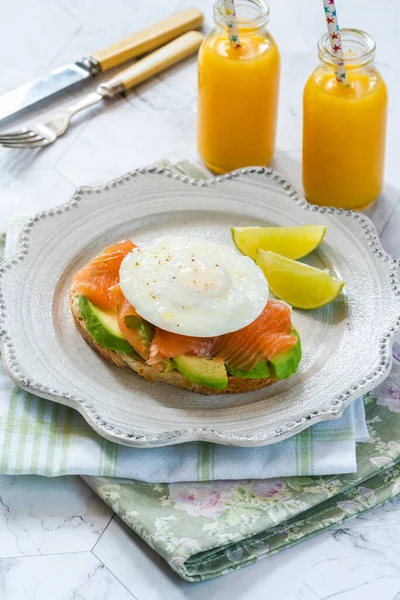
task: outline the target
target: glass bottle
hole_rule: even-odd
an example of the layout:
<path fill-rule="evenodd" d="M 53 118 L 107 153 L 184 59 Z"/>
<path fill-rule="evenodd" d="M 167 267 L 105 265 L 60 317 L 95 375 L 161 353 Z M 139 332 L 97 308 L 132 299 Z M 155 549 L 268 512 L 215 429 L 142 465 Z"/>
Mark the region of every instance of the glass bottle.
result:
<path fill-rule="evenodd" d="M 335 75 L 335 61 L 328 34 L 319 40 L 318 51 L 320 64 L 311 75 L 305 87 L 303 99 L 303 185 L 307 198 L 311 203 L 353 209 L 361 209 L 375 201 L 379 195 L 383 184 L 387 111 L 387 91 L 385 83 L 374 65 L 375 43 L 370 34 L 354 29 L 341 29 L 342 44 L 348 85 L 338 82 Z"/>
<path fill-rule="evenodd" d="M 215 172 L 220 173 L 243 167 L 268 164 L 274 152 L 275 144 L 280 67 L 280 59 L 278 49 L 267 28 L 269 17 L 269 6 L 262 0 L 236 0 L 236 10 L 240 45 L 236 48 L 228 38 L 228 19 L 225 13 L 223 0 L 217 0 L 214 5 L 215 28 L 205 39 L 199 52 L 198 67 L 198 147 L 199 153 L 206 166 Z"/>

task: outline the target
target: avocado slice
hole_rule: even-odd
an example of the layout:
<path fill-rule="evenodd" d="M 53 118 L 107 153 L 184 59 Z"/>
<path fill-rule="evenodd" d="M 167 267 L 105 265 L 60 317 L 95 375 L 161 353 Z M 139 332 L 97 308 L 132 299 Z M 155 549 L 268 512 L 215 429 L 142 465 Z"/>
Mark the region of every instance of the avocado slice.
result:
<path fill-rule="evenodd" d="M 132 315 L 125 316 L 125 325 L 130 329 L 137 329 L 143 341 L 144 345 L 148 348 L 150 347 L 154 336 L 154 326 L 140 317 Z"/>
<path fill-rule="evenodd" d="M 253 367 L 253 369 L 247 371 L 245 370 L 232 368 L 226 365 L 227 370 L 229 374 L 236 377 L 247 378 L 267 378 L 271 375 L 266 361 L 261 361 Z"/>
<path fill-rule="evenodd" d="M 274 356 L 268 363 L 276 379 L 280 380 L 288 378 L 296 372 L 302 356 L 302 351 L 300 338 L 298 332 L 294 329 L 292 329 L 291 334 L 297 338 L 297 342 L 293 347 Z"/>
<path fill-rule="evenodd" d="M 123 353 L 136 354 L 134 349 L 125 338 L 119 328 L 116 313 L 109 311 L 105 311 L 92 304 L 84 295 L 80 295 L 78 303 L 80 312 L 84 319 L 87 329 L 95 341 L 102 347 Z"/>
<path fill-rule="evenodd" d="M 170 372 L 176 369 L 176 367 L 172 359 L 168 359 L 165 364 L 164 367 L 163 372 L 166 373 Z"/>
<path fill-rule="evenodd" d="M 226 369 L 223 360 L 219 358 L 202 358 L 182 354 L 174 358 L 173 362 L 179 372 L 192 381 L 214 389 L 226 389 L 228 382 L 228 378 Z"/>

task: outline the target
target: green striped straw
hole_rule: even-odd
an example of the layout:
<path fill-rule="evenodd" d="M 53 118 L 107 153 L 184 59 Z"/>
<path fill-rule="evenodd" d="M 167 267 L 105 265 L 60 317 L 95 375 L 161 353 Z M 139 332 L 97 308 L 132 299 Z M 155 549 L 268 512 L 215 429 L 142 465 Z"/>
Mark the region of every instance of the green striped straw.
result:
<path fill-rule="evenodd" d="M 228 35 L 230 42 L 236 47 L 240 46 L 239 36 L 237 22 L 236 12 L 234 2 L 234 0 L 224 0 L 224 5 L 226 17 L 227 17 Z"/>

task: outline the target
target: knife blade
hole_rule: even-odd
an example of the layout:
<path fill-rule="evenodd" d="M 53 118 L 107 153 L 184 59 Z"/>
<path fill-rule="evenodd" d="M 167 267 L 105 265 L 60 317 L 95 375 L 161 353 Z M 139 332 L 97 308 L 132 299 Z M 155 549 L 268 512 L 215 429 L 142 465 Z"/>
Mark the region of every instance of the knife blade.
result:
<path fill-rule="evenodd" d="M 0 120 L 12 115 L 52 95 L 92 76 L 89 69 L 82 65 L 76 63 L 57 68 L 46 76 L 35 79 L 15 89 L 0 96 Z"/>
<path fill-rule="evenodd" d="M 0 120 L 15 114 L 69 87 L 84 81 L 140 55 L 149 52 L 188 31 L 200 27 L 204 18 L 200 10 L 193 8 L 189 8 L 173 15 L 124 40 L 73 63 L 57 68 L 47 75 L 35 79 L 15 89 L 0 96 Z"/>

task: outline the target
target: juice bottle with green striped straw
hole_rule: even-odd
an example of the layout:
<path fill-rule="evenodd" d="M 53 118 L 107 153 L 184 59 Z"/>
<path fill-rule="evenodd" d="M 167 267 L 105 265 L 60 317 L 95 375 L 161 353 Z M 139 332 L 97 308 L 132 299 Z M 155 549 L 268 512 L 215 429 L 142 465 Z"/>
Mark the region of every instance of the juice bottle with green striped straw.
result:
<path fill-rule="evenodd" d="M 217 0 L 214 5 L 215 28 L 204 41 L 199 53 L 198 68 L 199 83 L 198 94 L 198 147 L 200 156 L 208 168 L 217 173 L 222 173 L 241 167 L 268 164 L 274 152 L 277 117 L 280 62 L 278 49 L 268 29 L 269 7 L 263 0 L 235 0 Z"/>
<path fill-rule="evenodd" d="M 303 185 L 307 198 L 311 203 L 360 210 L 378 199 L 383 184 L 387 112 L 387 88 L 374 63 L 376 46 L 373 39 L 368 33 L 355 29 L 339 29 L 334 0 L 323 0 L 328 31 L 319 41 L 318 48 L 320 64 L 311 75 L 305 87 L 303 101 Z"/>

